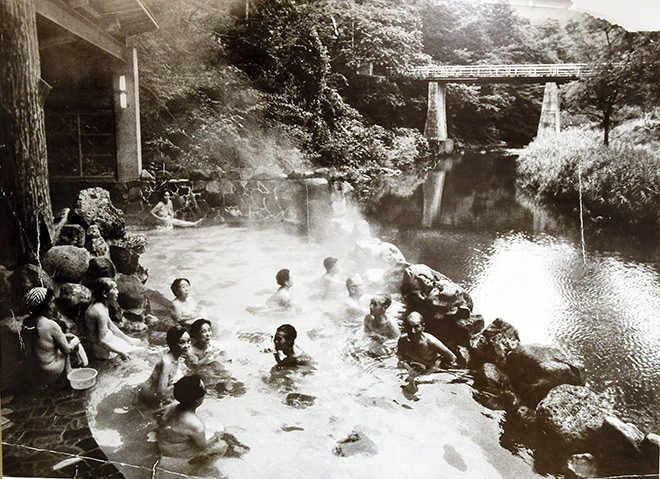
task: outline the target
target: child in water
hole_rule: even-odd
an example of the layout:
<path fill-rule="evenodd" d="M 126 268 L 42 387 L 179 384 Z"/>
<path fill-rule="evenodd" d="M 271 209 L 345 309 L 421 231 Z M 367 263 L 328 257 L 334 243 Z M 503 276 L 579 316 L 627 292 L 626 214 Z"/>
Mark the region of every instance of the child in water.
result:
<path fill-rule="evenodd" d="M 290 368 L 300 366 L 308 366 L 312 364 L 312 359 L 304 352 L 294 344 L 297 337 L 297 331 L 291 324 L 283 324 L 277 328 L 276 333 L 273 339 L 275 348 L 274 355 L 278 368 Z"/>
<path fill-rule="evenodd" d="M 163 403 L 166 399 L 168 389 L 176 380 L 182 376 L 180 369 L 180 363 L 184 362 L 188 356 L 191 345 L 189 333 L 184 329 L 180 327 L 172 327 L 167 332 L 166 339 L 169 351 L 164 354 L 154 368 L 153 372 L 147 381 L 141 385 L 138 394 L 139 398 L 148 404 L 158 405 Z"/>

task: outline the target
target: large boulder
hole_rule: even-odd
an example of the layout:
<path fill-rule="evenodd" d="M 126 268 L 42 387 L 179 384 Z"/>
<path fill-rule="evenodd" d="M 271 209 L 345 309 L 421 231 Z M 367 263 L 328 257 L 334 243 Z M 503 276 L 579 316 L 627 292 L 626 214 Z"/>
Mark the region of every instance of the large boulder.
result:
<path fill-rule="evenodd" d="M 504 365 L 507 355 L 512 351 L 518 348 L 520 344 L 519 334 L 516 328 L 509 323 L 499 318 L 495 320 L 474 339 L 470 345 L 472 358 L 475 366 L 482 363 L 494 363 L 501 367 Z"/>
<path fill-rule="evenodd" d="M 80 225 L 74 224 L 66 224 L 61 227 L 57 240 L 57 245 L 70 245 L 78 247 L 84 247 L 85 245 L 86 234 L 84 229 Z"/>
<path fill-rule="evenodd" d="M 30 264 L 24 264 L 15 270 L 9 277 L 9 282 L 11 290 L 11 307 L 15 314 L 27 314 L 27 309 L 24 304 L 23 299 L 26 292 L 35 287 L 45 287 L 55 290 L 56 285 L 47 273 L 43 269 L 36 265 Z"/>
<path fill-rule="evenodd" d="M 86 286 L 92 290 L 97 280 L 102 277 L 115 278 L 117 272 L 114 263 L 109 258 L 102 256 L 97 257 L 92 257 L 89 262 L 88 267 L 82 282 Z"/>
<path fill-rule="evenodd" d="M 109 192 L 102 188 L 96 187 L 86 189 L 80 191 L 74 206 L 73 212 L 81 223 L 83 227 L 87 228 L 92 225 L 96 225 L 99 227 L 102 237 L 108 239 L 118 239 L 123 237 L 125 232 L 125 222 L 123 212 L 115 207 L 111 201 Z"/>
<path fill-rule="evenodd" d="M 599 443 L 603 451 L 608 454 L 639 459 L 642 454 L 641 449 L 641 445 L 645 437 L 643 432 L 633 424 L 624 422 L 614 416 L 609 416 L 605 418 L 601 431 L 601 439 Z"/>
<path fill-rule="evenodd" d="M 146 288 L 146 296 L 148 303 L 146 311 L 160 318 L 168 318 L 171 314 L 172 306 L 172 302 L 161 293 L 155 290 Z"/>
<path fill-rule="evenodd" d="M 370 268 L 393 267 L 401 263 L 405 263 L 405 257 L 398 247 L 390 243 L 384 242 L 378 239 L 369 237 L 364 239 L 359 239 L 355 242 L 354 249 L 354 254 L 364 269 Z"/>
<path fill-rule="evenodd" d="M 479 389 L 496 395 L 504 392 L 509 385 L 509 380 L 505 373 L 494 363 L 484 363 L 474 372 L 474 386 Z"/>
<path fill-rule="evenodd" d="M 405 269 L 401 286 L 401 292 L 410 309 L 421 313 L 425 319 L 434 318 L 442 318 L 449 314 L 455 314 L 462 305 L 471 311 L 473 306 L 472 298 L 464 289 L 440 273 L 423 264 L 414 264 Z"/>
<path fill-rule="evenodd" d="M 87 270 L 90 258 L 90 254 L 86 249 L 69 245 L 62 246 L 54 246 L 47 252 L 43 260 L 43 269 L 50 274 L 53 279 L 63 282 L 71 282 L 75 283 L 80 281 Z"/>
<path fill-rule="evenodd" d="M 508 354 L 504 366 L 504 370 L 509 377 L 514 388 L 527 405 L 534 406 L 553 388 L 562 384 L 585 385 L 585 375 L 583 365 L 557 348 L 550 346 L 533 344 L 531 345 L 522 345 Z"/>
<path fill-rule="evenodd" d="M 130 248 L 120 245 L 110 245 L 110 257 L 118 272 L 123 274 L 130 275 L 134 274 L 137 270 L 139 265 L 139 255 Z"/>
<path fill-rule="evenodd" d="M 141 281 L 134 276 L 130 275 L 119 274 L 116 279 L 117 285 L 119 291 L 118 302 L 121 307 L 125 309 L 135 309 L 145 307 L 146 303 L 146 289 Z"/>
<path fill-rule="evenodd" d="M 650 469 L 657 471 L 660 467 L 660 435 L 652 433 L 648 433 L 645 437 L 640 446 L 642 452 L 644 456 L 645 461 L 650 465 Z"/>
<path fill-rule="evenodd" d="M 600 438 L 601 429 L 606 417 L 612 415 L 611 407 L 597 395 L 586 387 L 567 384 L 563 384 L 552 389 L 536 408 L 536 416 L 537 424 L 548 440 L 552 442 L 554 446 L 568 453 L 579 452 L 592 452 L 596 448 Z"/>
<path fill-rule="evenodd" d="M 92 303 L 92 297 L 90 289 L 81 284 L 73 283 L 65 283 L 60 285 L 59 294 L 56 300 L 57 305 L 62 312 L 72 319 L 82 318 L 86 309 Z"/>
<path fill-rule="evenodd" d="M 588 453 L 583 453 L 579 454 L 575 454 L 570 457 L 563 471 L 565 479 L 586 479 L 597 478 L 600 476 L 597 465 L 596 460 L 592 454 Z"/>

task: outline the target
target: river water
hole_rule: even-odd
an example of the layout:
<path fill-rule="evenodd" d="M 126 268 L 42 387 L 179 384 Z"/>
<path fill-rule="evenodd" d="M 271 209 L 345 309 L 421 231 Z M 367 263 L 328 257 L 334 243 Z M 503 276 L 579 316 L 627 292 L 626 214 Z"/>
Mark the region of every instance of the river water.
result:
<path fill-rule="evenodd" d="M 657 312 L 660 305 L 659 245 L 656 238 L 642 238 L 585 231 L 584 250 L 578 216 L 571 218 L 541 206 L 518 191 L 515 184 L 516 155 L 500 152 L 467 153 L 463 156 L 442 161 L 434 171 L 416 178 L 391 178 L 378 188 L 369 210 L 371 220 L 378 225 L 379 235 L 399 246 L 409 261 L 427 264 L 463 285 L 473 295 L 475 312 L 483 315 L 487 323 L 497 318 L 504 318 L 518 329 L 523 343 L 556 344 L 583 359 L 589 386 L 609 398 L 623 418 L 648 431 L 660 431 L 660 318 Z"/>
<path fill-rule="evenodd" d="M 503 412 L 486 409 L 472 398 L 471 379 L 464 371 L 449 371 L 428 375 L 412 383 L 391 354 L 392 344 L 377 349 L 361 332 L 340 319 L 341 299 L 321 300 L 316 297 L 324 256 L 338 256 L 344 275 L 361 268 L 365 263 L 350 254 L 353 236 L 344 226 L 349 223 L 366 229 L 356 208 L 335 200 L 334 215 L 341 218 L 313 238 L 281 228 L 252 228 L 221 225 L 189 230 L 145 231 L 150 245 L 140 261 L 150 270 L 148 286 L 170 297 L 169 285 L 176 276 L 190 278 L 193 296 L 203 305 L 214 326 L 214 337 L 229 359 L 225 366 L 240 385 L 229 395 L 212 389 L 198 412 L 209 432 L 223 427 L 251 448 L 243 457 L 220 459 L 217 466 L 230 477 L 357 478 L 446 477 L 457 478 L 538 477 L 531 452 L 521 445 L 503 446 Z M 516 194 L 513 180 L 515 158 L 505 155 L 479 155 L 444 161 L 437 170 L 421 177 L 400 177 L 383 184 L 371 201 L 367 217 L 373 234 L 398 245 L 409 261 L 425 263 L 465 286 L 474 298 L 475 312 L 483 315 L 487 323 L 500 316 L 518 327 L 523 343 L 556 344 L 584 359 L 591 387 L 609 397 L 623 419 L 633 421 L 643 429 L 658 432 L 660 343 L 657 313 L 660 285 L 657 263 L 649 262 L 644 246 L 629 246 L 619 251 L 592 248 L 589 240 L 583 257 L 579 229 Z M 119 468 L 130 478 L 149 478 L 156 455 L 153 412 L 135 401 L 135 387 L 148 377 L 162 347 L 151 346 L 148 354 L 137 355 L 127 362 L 116 362 L 102 374 L 90 397 L 88 414 L 93 434 L 110 459 L 125 464 Z M 309 374 L 273 375 L 272 333 L 282 323 L 292 323 L 298 330 L 297 344 L 316 360 L 316 370 Z M 291 269 L 299 310 L 286 313 L 259 312 L 276 287 L 274 274 L 283 267 Z M 355 431 L 371 439 L 370 454 L 340 457 L 332 452 L 339 442 Z M 309 407 L 294 407 L 285 400 L 291 392 L 311 396 Z"/>

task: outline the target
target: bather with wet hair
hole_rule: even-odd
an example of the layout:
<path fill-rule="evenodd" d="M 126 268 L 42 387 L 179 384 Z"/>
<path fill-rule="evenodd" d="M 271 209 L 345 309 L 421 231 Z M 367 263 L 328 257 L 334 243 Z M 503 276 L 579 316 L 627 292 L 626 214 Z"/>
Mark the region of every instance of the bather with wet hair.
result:
<path fill-rule="evenodd" d="M 173 391 L 174 398 L 177 402 L 167 407 L 160 420 L 156 436 L 160 455 L 157 468 L 162 470 L 185 475 L 200 475 L 206 477 L 218 477 L 219 473 L 211 464 L 214 459 L 227 453 L 229 445 L 224 438 L 224 431 L 218 431 L 208 440 L 206 436 L 205 425 L 196 414 L 196 410 L 202 405 L 206 392 L 204 384 L 198 375 L 189 375 L 178 380 L 174 386 Z"/>
<path fill-rule="evenodd" d="M 151 375 L 147 381 L 140 386 L 138 393 L 138 397 L 144 402 L 149 405 L 158 406 L 167 400 L 169 387 L 183 374 L 181 369 L 186 367 L 182 364 L 188 356 L 191 345 L 190 335 L 184 328 L 178 327 L 172 327 L 167 331 L 166 340 L 169 349 L 160 359 L 154 368 Z"/>
<path fill-rule="evenodd" d="M 278 368 L 290 368 L 300 366 L 309 366 L 313 364 L 312 358 L 294 344 L 297 337 L 297 331 L 291 324 L 283 324 L 277 328 L 275 335 L 273 338 L 275 350 L 274 355 Z"/>

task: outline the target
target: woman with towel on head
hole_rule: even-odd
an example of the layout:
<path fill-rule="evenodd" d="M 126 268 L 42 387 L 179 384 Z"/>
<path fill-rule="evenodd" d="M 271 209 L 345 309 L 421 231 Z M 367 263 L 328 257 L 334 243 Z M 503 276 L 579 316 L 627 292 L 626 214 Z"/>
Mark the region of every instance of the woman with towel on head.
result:
<path fill-rule="evenodd" d="M 51 289 L 36 287 L 28 291 L 23 299 L 31 315 L 23 322 L 22 335 L 27 345 L 35 378 L 38 386 L 44 387 L 52 384 L 65 377 L 71 369 L 71 361 L 70 356 L 73 352 L 78 354 L 79 361 L 83 366 L 87 366 L 87 357 L 78 337 L 70 333 L 64 333 L 61 326 L 53 319 L 56 313 L 54 302 L 54 294 Z"/>

